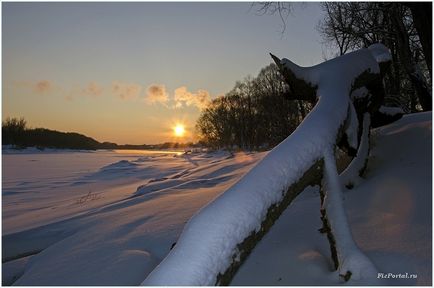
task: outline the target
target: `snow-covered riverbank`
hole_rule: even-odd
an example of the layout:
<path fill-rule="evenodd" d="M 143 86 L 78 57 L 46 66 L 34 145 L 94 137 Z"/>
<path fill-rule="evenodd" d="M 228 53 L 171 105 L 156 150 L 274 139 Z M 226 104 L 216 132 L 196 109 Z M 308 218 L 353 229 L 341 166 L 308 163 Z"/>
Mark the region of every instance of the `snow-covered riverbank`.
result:
<path fill-rule="evenodd" d="M 224 152 L 190 154 L 186 155 L 167 153 L 143 154 L 99 151 L 93 152 L 18 153 L 3 155 L 3 186 L 2 190 L 3 226 L 3 260 L 10 260 L 2 264 L 3 284 L 15 283 L 21 285 L 139 285 L 167 254 L 190 217 L 233 184 L 267 153 L 237 153 L 234 157 Z M 417 278 L 392 278 L 380 280 L 380 284 L 429 285 L 431 281 L 431 239 L 432 167 L 431 112 L 407 116 L 393 124 L 376 130 L 373 137 L 374 145 L 371 155 L 366 179 L 353 189 L 345 192 L 345 202 L 354 238 L 361 249 L 367 254 L 382 273 L 417 275 Z M 317 231 L 321 226 L 319 208 L 320 202 L 317 188 L 309 188 L 294 201 L 252 253 L 233 280 L 233 285 L 338 285 L 336 275 L 332 272 L 327 239 Z"/>

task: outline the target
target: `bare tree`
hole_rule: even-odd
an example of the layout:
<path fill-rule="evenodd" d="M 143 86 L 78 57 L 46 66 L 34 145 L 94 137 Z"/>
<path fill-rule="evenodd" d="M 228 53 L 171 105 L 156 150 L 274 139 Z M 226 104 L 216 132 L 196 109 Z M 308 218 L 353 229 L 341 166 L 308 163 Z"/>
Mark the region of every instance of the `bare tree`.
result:
<path fill-rule="evenodd" d="M 259 15 L 263 15 L 267 14 L 272 15 L 278 15 L 282 23 L 282 32 L 283 34 L 286 29 L 286 21 L 288 17 L 292 10 L 292 3 L 290 2 L 253 2 L 252 4 L 252 8 L 256 8 L 256 10 Z"/>
<path fill-rule="evenodd" d="M 386 102 L 399 103 L 406 110 L 414 111 L 417 107 L 414 96 L 416 95 L 420 106 L 424 111 L 431 110 L 431 93 L 425 75 L 431 75 L 431 49 L 425 48 L 431 46 L 431 35 L 426 36 L 429 29 L 417 28 L 421 15 L 419 3 L 409 5 L 405 3 L 356 2 L 332 2 L 322 4 L 327 16 L 317 26 L 325 41 L 335 44 L 341 53 L 368 46 L 374 43 L 380 42 L 385 44 L 391 49 L 393 60 L 392 69 L 385 75 L 386 87 Z M 419 18 L 415 22 L 414 17 Z M 412 8 L 410 12 L 408 5 Z M 422 60 L 424 65 L 420 65 Z"/>
<path fill-rule="evenodd" d="M 410 8 L 415 29 L 416 29 L 421 43 L 428 68 L 430 75 L 431 80 L 432 78 L 432 2 L 406 2 L 401 3 L 409 8 Z"/>
<path fill-rule="evenodd" d="M 198 133 L 203 141 L 213 146 L 231 148 L 236 147 L 249 150 L 263 148 L 272 148 L 288 136 L 296 128 L 313 106 L 315 94 L 301 88 L 305 87 L 298 81 L 289 80 L 292 86 L 288 85 L 275 64 L 271 64 L 261 70 L 257 77 L 247 77 L 242 81 L 237 81 L 233 89 L 224 96 L 212 101 L 208 108 L 203 111 L 196 125 Z"/>

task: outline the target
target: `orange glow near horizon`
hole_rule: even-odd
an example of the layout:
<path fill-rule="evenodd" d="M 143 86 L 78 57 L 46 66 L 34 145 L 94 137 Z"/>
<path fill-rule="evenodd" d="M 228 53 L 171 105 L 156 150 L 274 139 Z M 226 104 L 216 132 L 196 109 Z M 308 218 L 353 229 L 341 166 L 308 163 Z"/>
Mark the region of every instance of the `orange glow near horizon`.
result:
<path fill-rule="evenodd" d="M 173 130 L 175 137 L 183 137 L 186 131 L 185 132 L 185 128 L 183 124 L 176 124 L 176 125 L 173 129 Z"/>

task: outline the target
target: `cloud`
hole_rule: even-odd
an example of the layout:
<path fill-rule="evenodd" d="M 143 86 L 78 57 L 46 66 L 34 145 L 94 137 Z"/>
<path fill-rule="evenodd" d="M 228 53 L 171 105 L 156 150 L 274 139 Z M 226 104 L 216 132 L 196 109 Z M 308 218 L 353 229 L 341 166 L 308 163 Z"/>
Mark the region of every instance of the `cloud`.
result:
<path fill-rule="evenodd" d="M 37 82 L 33 85 L 33 89 L 36 93 L 41 94 L 49 93 L 52 90 L 54 86 L 51 81 L 46 80 L 42 80 Z"/>
<path fill-rule="evenodd" d="M 112 92 L 115 96 L 120 98 L 124 100 L 128 100 L 137 99 L 139 96 L 142 89 L 142 86 L 138 84 L 130 83 L 125 83 L 117 81 L 112 82 Z"/>
<path fill-rule="evenodd" d="M 68 89 L 61 89 L 60 93 L 64 94 L 64 99 L 67 101 L 72 101 L 78 98 L 83 97 L 89 97 L 96 98 L 102 95 L 104 91 L 104 89 L 101 85 L 96 82 L 92 81 L 93 82 L 90 82 L 85 86 L 84 87 L 80 85 L 75 85 Z"/>
<path fill-rule="evenodd" d="M 200 109 L 202 110 L 202 109 L 206 108 L 210 101 L 210 95 L 208 91 L 204 90 L 199 90 L 198 89 L 196 93 L 193 93 L 189 92 L 185 86 L 183 86 L 176 89 L 175 90 L 174 98 L 175 104 L 175 108 L 179 108 L 183 106 L 183 105 L 190 106 L 195 106 Z"/>
<path fill-rule="evenodd" d="M 101 96 L 104 90 L 98 83 L 94 82 L 90 82 L 86 87 L 82 89 L 82 93 L 85 95 L 87 95 L 96 97 Z"/>
<path fill-rule="evenodd" d="M 168 102 L 169 98 L 168 94 L 167 94 L 165 86 L 160 84 L 152 84 L 147 88 L 147 92 L 146 101 L 151 104 L 155 103 L 159 103 L 164 104 Z"/>

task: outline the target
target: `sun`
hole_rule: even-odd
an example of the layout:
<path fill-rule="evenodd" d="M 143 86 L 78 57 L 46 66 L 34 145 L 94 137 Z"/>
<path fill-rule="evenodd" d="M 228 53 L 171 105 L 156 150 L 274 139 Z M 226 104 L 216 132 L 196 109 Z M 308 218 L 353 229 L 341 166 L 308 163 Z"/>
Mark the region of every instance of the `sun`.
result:
<path fill-rule="evenodd" d="M 184 125 L 180 124 L 178 124 L 173 128 L 174 134 L 176 137 L 180 137 L 184 136 L 185 132 L 185 128 Z"/>

